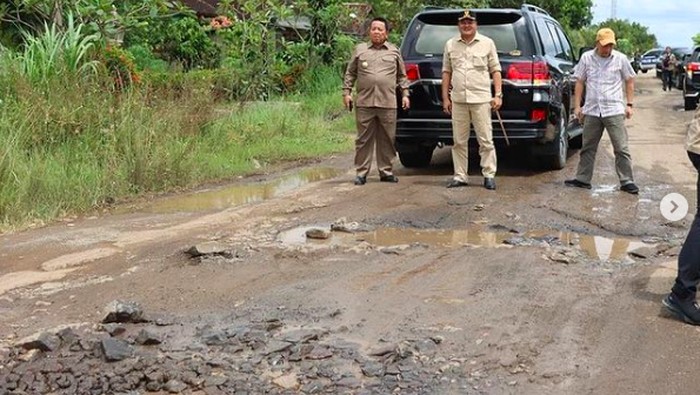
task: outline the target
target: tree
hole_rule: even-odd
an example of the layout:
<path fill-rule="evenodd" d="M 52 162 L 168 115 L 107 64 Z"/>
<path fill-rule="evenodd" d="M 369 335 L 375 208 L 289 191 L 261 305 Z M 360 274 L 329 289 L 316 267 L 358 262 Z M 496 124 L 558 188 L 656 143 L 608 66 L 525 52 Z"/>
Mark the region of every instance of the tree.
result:
<path fill-rule="evenodd" d="M 592 0 L 530 0 L 528 3 L 542 8 L 548 12 L 564 26 L 574 29 L 578 29 L 589 25 L 593 17 L 591 9 L 592 5 Z M 521 0 L 489 0 L 489 6 L 496 8 L 514 8 L 519 9 L 524 1 Z"/>
<path fill-rule="evenodd" d="M 694 45 L 700 45 L 700 33 L 698 33 L 692 37 L 692 39 L 694 43 Z"/>

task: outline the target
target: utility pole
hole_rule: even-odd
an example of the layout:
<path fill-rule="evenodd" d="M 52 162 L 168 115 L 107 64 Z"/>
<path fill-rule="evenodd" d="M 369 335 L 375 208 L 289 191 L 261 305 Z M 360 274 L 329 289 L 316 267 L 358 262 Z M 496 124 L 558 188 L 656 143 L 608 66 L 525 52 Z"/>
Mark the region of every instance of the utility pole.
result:
<path fill-rule="evenodd" d="M 610 18 L 613 19 L 617 19 L 617 0 L 611 0 L 611 14 Z"/>

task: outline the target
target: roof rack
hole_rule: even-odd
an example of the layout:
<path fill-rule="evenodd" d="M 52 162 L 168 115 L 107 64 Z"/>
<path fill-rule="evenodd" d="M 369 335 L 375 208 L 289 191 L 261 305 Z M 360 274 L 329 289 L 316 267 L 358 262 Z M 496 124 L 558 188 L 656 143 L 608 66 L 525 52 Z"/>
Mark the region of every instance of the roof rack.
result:
<path fill-rule="evenodd" d="M 550 14 L 545 10 L 544 9 L 534 5 L 524 3 L 521 7 L 521 10 L 526 10 L 530 11 L 544 14 L 548 16 L 550 16 Z"/>

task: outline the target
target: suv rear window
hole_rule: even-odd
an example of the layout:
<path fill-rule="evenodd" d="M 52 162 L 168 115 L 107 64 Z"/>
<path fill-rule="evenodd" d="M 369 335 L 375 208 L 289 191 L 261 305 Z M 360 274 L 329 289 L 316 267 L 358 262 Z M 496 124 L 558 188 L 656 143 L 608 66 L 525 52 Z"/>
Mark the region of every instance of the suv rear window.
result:
<path fill-rule="evenodd" d="M 418 17 L 407 31 L 404 46 L 404 57 L 424 57 L 443 56 L 444 46 L 448 39 L 459 35 L 457 24 L 458 13 L 441 13 L 439 14 L 425 14 Z M 532 49 L 527 40 L 529 35 L 522 15 L 507 13 L 482 14 L 477 14 L 478 20 L 478 32 L 492 39 L 495 44 L 499 54 L 509 54 L 531 56 Z"/>
<path fill-rule="evenodd" d="M 658 57 L 662 54 L 664 50 L 649 50 L 642 55 L 643 57 L 650 56 Z"/>

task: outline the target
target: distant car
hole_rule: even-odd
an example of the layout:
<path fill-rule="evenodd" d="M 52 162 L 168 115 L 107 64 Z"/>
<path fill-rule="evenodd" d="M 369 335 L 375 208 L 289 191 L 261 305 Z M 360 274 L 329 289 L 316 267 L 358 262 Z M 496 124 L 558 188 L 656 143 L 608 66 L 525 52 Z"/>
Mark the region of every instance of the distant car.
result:
<path fill-rule="evenodd" d="M 674 55 L 677 61 L 676 67 L 673 72 L 672 77 L 672 84 L 680 89 L 682 88 L 677 79 L 678 78 L 678 74 L 684 72 L 681 68 L 681 63 L 686 55 L 690 54 L 693 50 L 691 48 L 683 47 L 676 47 L 671 49 L 671 51 Z M 661 77 L 662 67 L 661 55 L 656 63 L 656 73 L 657 77 Z"/>
<path fill-rule="evenodd" d="M 693 51 L 685 66 L 685 76 L 683 82 L 684 110 L 688 111 L 693 110 L 698 107 L 698 100 L 700 96 L 700 46 L 696 46 Z"/>
<path fill-rule="evenodd" d="M 660 48 L 649 50 L 643 54 L 640 59 L 640 70 L 644 73 L 655 68 L 655 66 L 660 56 L 664 50 Z"/>

